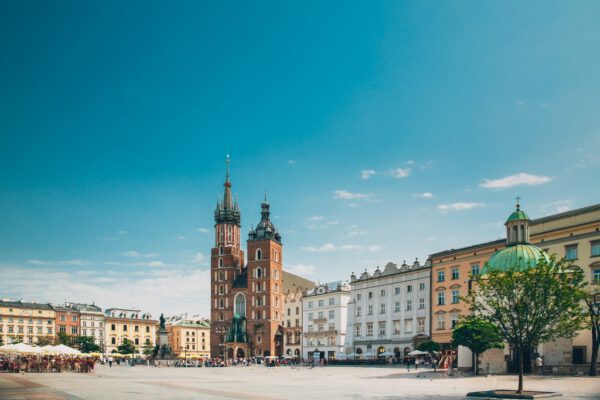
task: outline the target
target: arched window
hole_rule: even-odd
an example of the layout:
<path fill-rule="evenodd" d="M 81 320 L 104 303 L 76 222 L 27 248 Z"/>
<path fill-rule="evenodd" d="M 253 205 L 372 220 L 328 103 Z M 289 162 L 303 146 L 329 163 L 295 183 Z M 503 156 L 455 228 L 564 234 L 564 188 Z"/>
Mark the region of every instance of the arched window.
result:
<path fill-rule="evenodd" d="M 221 258 L 219 258 L 218 263 L 218 267 L 221 268 L 223 267 L 223 259 Z"/>
<path fill-rule="evenodd" d="M 219 246 L 219 255 L 223 255 L 223 246 Z"/>
<path fill-rule="evenodd" d="M 262 258 L 262 251 L 259 247 L 256 251 L 256 255 L 255 259 L 257 260 L 261 260 Z"/>
<path fill-rule="evenodd" d="M 222 298 L 220 299 L 219 300 L 219 308 L 224 308 L 224 303 Z"/>
<path fill-rule="evenodd" d="M 219 272 L 219 281 L 222 281 L 223 279 L 223 272 Z"/>
<path fill-rule="evenodd" d="M 278 285 L 276 282 L 274 286 L 275 286 L 275 291 L 277 294 L 279 290 Z"/>
<path fill-rule="evenodd" d="M 219 293 L 221 296 L 224 292 L 223 285 L 219 285 Z"/>
<path fill-rule="evenodd" d="M 245 317 L 246 307 L 246 301 L 245 297 L 242 293 L 238 293 L 235 298 L 235 313 L 241 315 L 239 316 Z"/>
<path fill-rule="evenodd" d="M 256 278 L 261 278 L 262 276 L 262 270 L 259 266 L 255 271 L 256 271 Z"/>

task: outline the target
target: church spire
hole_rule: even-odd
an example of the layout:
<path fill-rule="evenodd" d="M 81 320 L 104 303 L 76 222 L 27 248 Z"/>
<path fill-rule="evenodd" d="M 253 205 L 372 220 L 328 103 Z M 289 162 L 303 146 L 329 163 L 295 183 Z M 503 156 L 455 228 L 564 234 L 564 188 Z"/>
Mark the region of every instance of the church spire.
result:
<path fill-rule="evenodd" d="M 230 223 L 240 226 L 240 214 L 236 199 L 235 205 L 232 198 L 229 170 L 230 160 L 229 155 L 227 155 L 226 162 L 226 176 L 224 184 L 224 194 L 223 201 L 219 204 L 215 210 L 215 223 Z"/>

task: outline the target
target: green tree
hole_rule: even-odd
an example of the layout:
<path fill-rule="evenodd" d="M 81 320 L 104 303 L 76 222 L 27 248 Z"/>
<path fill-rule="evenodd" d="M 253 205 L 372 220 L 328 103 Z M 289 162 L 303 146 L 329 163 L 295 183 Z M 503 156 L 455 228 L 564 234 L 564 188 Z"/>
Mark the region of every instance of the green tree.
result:
<path fill-rule="evenodd" d="M 100 346 L 95 343 L 95 338 L 90 336 L 82 336 L 77 338 L 77 343 L 79 347 L 79 350 L 84 353 L 97 352 L 100 350 Z"/>
<path fill-rule="evenodd" d="M 143 354 L 149 356 L 147 355 L 152 355 L 154 352 L 155 346 L 150 343 L 151 342 L 147 342 L 143 345 L 142 352 Z"/>
<path fill-rule="evenodd" d="M 596 290 L 590 293 L 585 297 L 585 301 L 587 310 L 587 324 L 592 333 L 592 347 L 591 360 L 589 372 L 589 376 L 597 376 L 597 368 L 598 356 L 600 348 L 600 290 Z"/>
<path fill-rule="evenodd" d="M 64 332 L 59 332 L 57 335 L 58 339 L 58 343 L 61 344 L 65 345 L 69 345 L 69 336 Z"/>
<path fill-rule="evenodd" d="M 501 332 L 495 324 L 486 319 L 473 316 L 468 316 L 460 321 L 453 330 L 452 335 L 453 347 L 463 346 L 469 348 L 473 353 L 475 358 L 474 367 L 475 375 L 478 375 L 478 363 L 479 355 L 489 349 L 496 348 L 504 348 L 503 344 Z"/>
<path fill-rule="evenodd" d="M 118 346 L 118 352 L 122 354 L 132 354 L 136 351 L 135 347 L 131 341 L 125 338 L 122 344 Z"/>
<path fill-rule="evenodd" d="M 12 344 L 16 344 L 21 343 L 23 342 L 23 338 L 20 336 L 9 336 L 9 342 Z"/>
<path fill-rule="evenodd" d="M 428 352 L 430 354 L 433 358 L 435 353 L 439 352 L 440 348 L 441 348 L 439 343 L 432 340 L 429 340 L 429 341 L 421 343 L 417 346 L 417 350 L 424 351 Z"/>
<path fill-rule="evenodd" d="M 535 267 L 521 272 L 516 268 L 505 271 L 490 270 L 487 275 L 475 275 L 473 279 L 477 289 L 471 292 L 465 299 L 470 306 L 471 311 L 474 316 L 486 319 L 498 327 L 504 340 L 512 346 L 517 355 L 519 364 L 518 393 L 523 392 L 523 352 L 540 344 L 560 338 L 572 338 L 583 325 L 584 317 L 582 303 L 586 295 L 584 276 L 581 270 L 572 268 L 562 260 L 557 262 L 553 256 L 549 261 L 541 257 Z"/>
<path fill-rule="evenodd" d="M 54 344 L 54 340 L 55 339 L 42 336 L 37 338 L 37 346 L 43 346 L 52 345 Z"/>

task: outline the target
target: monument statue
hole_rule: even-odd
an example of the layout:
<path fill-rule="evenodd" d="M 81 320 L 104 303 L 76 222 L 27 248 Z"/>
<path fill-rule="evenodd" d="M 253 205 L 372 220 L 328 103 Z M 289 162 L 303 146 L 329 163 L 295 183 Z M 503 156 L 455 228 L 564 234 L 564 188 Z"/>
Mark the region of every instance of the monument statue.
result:
<path fill-rule="evenodd" d="M 160 317 L 159 321 L 160 319 L 160 327 L 158 327 L 162 330 L 166 329 L 165 324 L 166 321 L 163 314 L 161 313 Z"/>

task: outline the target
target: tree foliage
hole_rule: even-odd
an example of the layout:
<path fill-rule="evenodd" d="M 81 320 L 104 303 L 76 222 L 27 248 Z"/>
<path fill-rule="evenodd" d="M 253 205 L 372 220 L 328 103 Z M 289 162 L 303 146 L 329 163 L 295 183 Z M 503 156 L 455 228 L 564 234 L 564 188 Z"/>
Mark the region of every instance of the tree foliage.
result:
<path fill-rule="evenodd" d="M 510 344 L 518 355 L 519 365 L 519 381 L 518 394 L 523 391 L 523 351 L 539 344 L 561 338 L 572 338 L 583 325 L 584 315 L 581 304 L 586 297 L 584 275 L 580 269 L 572 268 L 562 260 L 558 262 L 553 257 L 548 261 L 542 257 L 538 260 L 536 267 L 521 272 L 516 269 L 505 271 L 496 271 L 492 269 L 485 275 L 475 275 L 473 279 L 477 289 L 468 294 L 465 300 L 469 303 L 472 314 L 477 317 L 486 319 L 498 327 L 504 340 Z"/>
<path fill-rule="evenodd" d="M 54 343 L 54 339 L 52 338 L 47 337 L 43 336 L 38 336 L 37 339 L 37 346 L 42 346 L 53 345 Z"/>
<path fill-rule="evenodd" d="M 452 337 L 453 347 L 462 346 L 469 348 L 475 355 L 475 360 L 474 369 L 476 376 L 478 373 L 478 359 L 479 355 L 489 349 L 496 348 L 500 349 L 504 347 L 501 333 L 497 326 L 487 319 L 474 316 L 468 316 L 460 321 L 453 330 Z"/>
<path fill-rule="evenodd" d="M 142 349 L 142 353 L 145 355 L 153 355 L 154 353 L 155 346 L 150 343 L 151 342 L 146 342 L 143 347 Z"/>
<path fill-rule="evenodd" d="M 429 340 L 429 341 L 421 343 L 417 346 L 417 349 L 421 351 L 425 351 L 429 353 L 429 354 L 433 356 L 433 354 L 439 351 L 441 347 L 439 343 L 432 340 Z"/>
<path fill-rule="evenodd" d="M 118 352 L 122 354 L 130 354 L 134 353 L 136 349 L 134 345 L 131 341 L 127 339 L 123 339 L 123 343 L 122 344 L 118 346 Z"/>
<path fill-rule="evenodd" d="M 77 338 L 77 343 L 79 347 L 79 350 L 84 353 L 97 352 L 100 350 L 100 346 L 95 343 L 95 338 L 92 336 L 81 336 Z"/>

